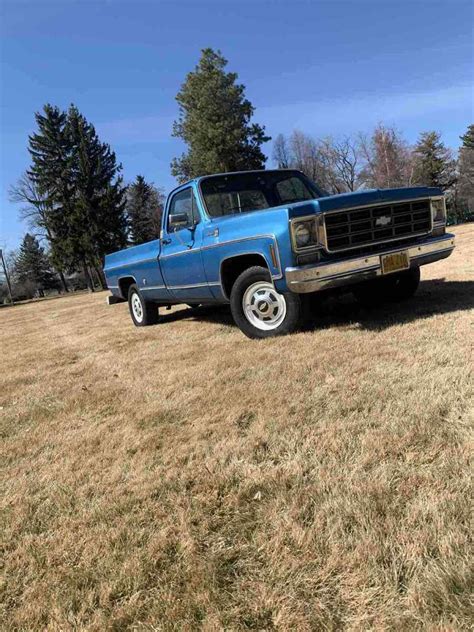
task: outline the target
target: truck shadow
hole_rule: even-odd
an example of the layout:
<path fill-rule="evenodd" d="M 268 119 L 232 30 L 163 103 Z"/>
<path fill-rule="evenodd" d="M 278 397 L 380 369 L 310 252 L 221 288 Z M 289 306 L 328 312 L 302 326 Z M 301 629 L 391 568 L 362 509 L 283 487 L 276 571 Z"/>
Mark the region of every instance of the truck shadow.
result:
<path fill-rule="evenodd" d="M 469 310 L 474 308 L 474 281 L 447 281 L 443 279 L 435 279 L 421 282 L 416 295 L 410 299 L 397 303 L 388 303 L 375 308 L 364 308 L 349 294 L 339 297 L 329 297 L 317 305 L 309 322 L 304 329 L 309 330 L 326 327 L 342 326 L 357 323 L 361 328 L 369 330 L 382 330 L 400 324 L 405 324 L 443 314 Z"/>
<path fill-rule="evenodd" d="M 361 327 L 368 330 L 382 330 L 397 324 L 405 324 L 437 315 L 474 309 L 474 281 L 448 281 L 441 279 L 422 281 L 416 295 L 411 299 L 398 303 L 387 304 L 376 308 L 367 309 L 359 305 L 350 294 L 340 296 L 322 295 L 317 296 L 307 322 L 302 326 L 302 331 L 310 331 L 328 327 L 342 326 L 357 323 Z M 194 309 L 186 308 L 162 316 L 161 323 L 173 322 L 185 319 L 191 319 L 235 327 L 229 307 L 219 305 L 217 306 L 202 306 Z"/>

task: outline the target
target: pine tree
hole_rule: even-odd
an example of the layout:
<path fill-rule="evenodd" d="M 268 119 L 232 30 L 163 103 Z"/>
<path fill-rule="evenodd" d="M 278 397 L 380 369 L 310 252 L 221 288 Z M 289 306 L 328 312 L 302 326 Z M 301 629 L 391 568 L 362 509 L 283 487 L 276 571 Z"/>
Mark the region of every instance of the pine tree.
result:
<path fill-rule="evenodd" d="M 100 267 L 104 257 L 109 252 L 125 247 L 126 243 L 125 189 L 121 175 L 122 166 L 117 163 L 115 154 L 106 143 L 100 141 L 93 125 L 88 122 L 75 106 L 70 106 L 67 118 L 67 127 L 71 145 L 71 163 L 73 171 L 73 181 L 75 200 L 73 211 L 70 217 L 71 225 L 74 229 L 69 236 L 72 251 L 78 255 L 84 264 L 92 266 L 96 270 L 103 285 L 104 281 Z"/>
<path fill-rule="evenodd" d="M 158 238 L 161 226 L 161 217 L 163 209 L 164 199 L 163 193 L 156 188 L 152 183 L 147 183 L 142 175 L 138 175 L 135 182 L 130 185 L 127 190 L 127 203 L 126 208 L 129 226 L 130 237 L 133 244 L 140 244 Z"/>
<path fill-rule="evenodd" d="M 470 124 L 472 125 L 469 125 L 467 130 L 465 134 L 460 137 L 462 141 L 462 146 L 463 148 L 474 149 L 474 124 Z"/>
<path fill-rule="evenodd" d="M 27 174 L 38 196 L 41 200 L 44 212 L 43 223 L 49 234 L 52 260 L 59 269 L 66 269 L 71 266 L 70 258 L 64 248 L 64 243 L 67 236 L 67 222 L 65 218 L 70 214 L 73 197 L 72 186 L 70 179 L 70 145 L 66 129 L 67 114 L 54 106 L 46 104 L 43 109 L 43 113 L 35 113 L 38 130 L 29 137 L 29 150 L 32 160 L 32 165 Z"/>
<path fill-rule="evenodd" d="M 45 290 L 58 288 L 58 280 L 52 269 L 49 259 L 40 245 L 37 239 L 27 232 L 22 242 L 15 264 L 15 279 L 18 284 L 32 286 L 36 292 L 43 296 Z"/>
<path fill-rule="evenodd" d="M 211 173 L 264 168 L 266 158 L 261 149 L 261 145 L 271 139 L 265 133 L 264 127 L 250 122 L 255 109 L 249 100 L 245 98 L 245 86 L 236 82 L 238 74 L 224 71 L 228 61 L 219 52 L 206 47 L 202 52 L 199 62 L 194 71 L 189 73 L 176 98 L 179 105 L 179 117 L 173 126 L 173 135 L 182 139 L 188 146 L 188 152 L 172 162 L 171 166 L 172 172 L 181 182 L 193 177 Z"/>
<path fill-rule="evenodd" d="M 418 141 L 414 149 L 414 183 L 422 185 L 438 187 L 444 191 L 452 187 L 456 180 L 455 167 L 455 161 L 450 150 L 444 144 L 439 133 L 433 131 L 421 133 Z"/>
<path fill-rule="evenodd" d="M 101 271 L 101 263 L 106 253 L 124 247 L 126 242 L 125 191 L 120 174 L 121 166 L 108 145 L 100 141 L 93 126 L 79 112 L 75 106 L 71 106 L 68 112 L 62 112 L 56 107 L 45 105 L 43 114 L 36 113 L 38 131 L 29 138 L 29 149 L 32 159 L 32 166 L 29 173 L 43 198 L 48 212 L 47 222 L 51 240 L 52 257 L 58 267 L 72 269 L 83 268 L 89 287 L 94 288 L 88 267 L 94 267 L 104 285 L 104 280 Z"/>

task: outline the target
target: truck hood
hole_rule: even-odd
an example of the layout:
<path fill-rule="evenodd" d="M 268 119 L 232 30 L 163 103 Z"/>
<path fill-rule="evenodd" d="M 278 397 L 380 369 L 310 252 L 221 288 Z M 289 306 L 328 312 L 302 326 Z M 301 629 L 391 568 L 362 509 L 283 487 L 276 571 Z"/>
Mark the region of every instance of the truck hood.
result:
<path fill-rule="evenodd" d="M 317 213 L 340 209 L 347 209 L 362 206 L 380 203 L 381 204 L 429 197 L 442 195 L 442 191 L 438 188 L 430 187 L 411 187 L 409 188 L 379 189 L 367 190 L 328 196 L 319 198 L 311 202 L 303 202 L 292 205 L 288 208 L 290 217 L 297 217 L 313 213 Z"/>

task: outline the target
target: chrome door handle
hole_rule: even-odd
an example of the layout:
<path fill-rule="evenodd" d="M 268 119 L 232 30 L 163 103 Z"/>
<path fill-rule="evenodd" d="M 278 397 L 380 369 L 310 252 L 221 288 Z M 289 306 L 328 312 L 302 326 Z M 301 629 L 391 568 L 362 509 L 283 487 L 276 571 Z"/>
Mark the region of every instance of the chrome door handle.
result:
<path fill-rule="evenodd" d="M 161 240 L 162 244 L 163 245 L 167 245 L 171 243 L 171 239 L 167 238 L 164 238 Z"/>

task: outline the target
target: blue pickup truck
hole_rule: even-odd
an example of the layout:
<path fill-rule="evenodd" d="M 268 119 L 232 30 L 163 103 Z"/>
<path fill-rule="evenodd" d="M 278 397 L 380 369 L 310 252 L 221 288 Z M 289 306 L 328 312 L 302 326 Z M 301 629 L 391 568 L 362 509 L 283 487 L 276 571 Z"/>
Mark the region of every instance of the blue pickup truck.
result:
<path fill-rule="evenodd" d="M 159 307 L 183 303 L 190 305 L 229 303 L 235 323 L 250 338 L 261 338 L 288 333 L 296 328 L 311 296 L 318 292 L 333 289 L 352 291 L 358 301 L 368 305 L 385 300 L 398 301 L 413 295 L 420 281 L 420 266 L 449 256 L 454 248 L 454 235 L 446 233 L 446 203 L 440 189 L 423 187 L 360 191 L 328 196 L 298 170 L 261 170 L 203 176 L 180 186 L 169 195 L 163 215 L 159 239 L 107 255 L 104 269 L 111 295 L 110 302 L 128 301 L 132 320 L 137 327 L 159 322 Z"/>

